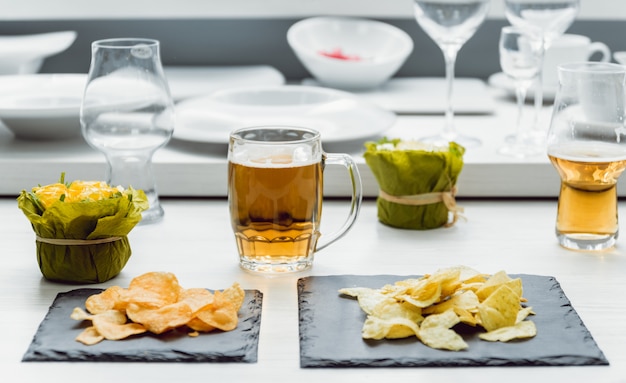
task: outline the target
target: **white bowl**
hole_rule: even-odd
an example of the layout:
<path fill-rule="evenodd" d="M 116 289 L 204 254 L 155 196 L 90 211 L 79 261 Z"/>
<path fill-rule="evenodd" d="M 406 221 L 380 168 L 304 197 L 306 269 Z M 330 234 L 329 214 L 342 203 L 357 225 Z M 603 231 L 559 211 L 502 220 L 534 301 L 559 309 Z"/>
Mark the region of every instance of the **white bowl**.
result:
<path fill-rule="evenodd" d="M 323 85 L 336 88 L 360 90 L 380 86 L 396 73 L 413 50 L 413 41 L 407 33 L 387 23 L 366 19 L 343 17 L 313 17 L 296 22 L 289 29 L 287 35 L 288 43 L 307 70 Z M 340 58 L 332 57 L 336 52 Z"/>
<path fill-rule="evenodd" d="M 87 74 L 33 74 L 29 75 L 10 75 L 0 76 L 0 120 L 18 139 L 39 140 L 62 139 L 81 136 L 79 115 L 80 107 L 87 78 Z"/>
<path fill-rule="evenodd" d="M 0 36 L 0 75 L 15 74 L 28 74 L 37 73 L 41 67 L 45 58 L 59 53 L 65 50 L 71 46 L 77 37 L 76 31 L 61 31 L 55 32 L 25 35 L 5 36 Z"/>

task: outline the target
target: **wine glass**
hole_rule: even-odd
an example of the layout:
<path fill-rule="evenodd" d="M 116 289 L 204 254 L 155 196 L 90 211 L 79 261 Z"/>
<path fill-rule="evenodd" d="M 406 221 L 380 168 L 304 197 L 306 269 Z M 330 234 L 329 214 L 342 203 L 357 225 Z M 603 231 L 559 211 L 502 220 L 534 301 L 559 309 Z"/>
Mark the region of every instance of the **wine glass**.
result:
<path fill-rule="evenodd" d="M 80 119 L 83 137 L 94 148 L 104 153 L 108 163 L 106 177 L 108 183 L 143 190 L 146 194 L 150 205 L 148 209 L 142 213 L 142 224 L 160 221 L 164 213 L 159 201 L 152 164 L 153 153 L 170 140 L 173 132 L 175 111 L 160 59 L 159 41 L 150 39 L 121 38 L 115 39 L 98 40 L 92 43 L 92 58 L 80 113 Z"/>
<path fill-rule="evenodd" d="M 540 71 L 541 59 L 541 40 L 517 27 L 510 26 L 502 28 L 499 43 L 499 50 L 500 64 L 504 73 L 512 79 L 515 84 L 518 110 L 516 128 L 515 139 L 500 148 L 499 153 L 506 155 L 522 158 L 536 155 L 543 151 L 542 147 L 530 139 L 529 132 L 522 123 L 523 111 L 527 92 Z"/>
<path fill-rule="evenodd" d="M 505 15 L 512 25 L 523 29 L 528 33 L 537 34 L 542 41 L 541 54 L 541 64 L 540 71 L 537 77 L 534 95 L 534 118 L 532 134 L 538 143 L 543 143 L 545 139 L 545 130 L 539 125 L 539 118 L 543 104 L 543 57 L 545 52 L 556 38 L 560 37 L 572 24 L 579 10 L 580 0 L 505 0 Z"/>
<path fill-rule="evenodd" d="M 618 178 L 626 168 L 626 67 L 616 64 L 595 62 L 566 63 L 559 67 L 559 87 L 556 95 L 551 122 L 547 137 L 547 153 L 562 180 L 557 211 L 556 232 L 559 244 L 566 248 L 581 250 L 602 250 L 614 246 L 618 233 L 617 188 Z"/>
<path fill-rule="evenodd" d="M 444 128 L 442 134 L 431 137 L 422 138 L 422 141 L 428 142 L 438 145 L 447 145 L 448 142 L 453 141 L 465 147 L 477 146 L 482 143 L 479 139 L 458 134 L 455 129 L 454 122 L 454 113 L 452 100 L 453 90 L 454 71 L 457 54 L 460 49 L 467 40 L 472 37 L 478 28 L 483 22 L 489 10 L 490 0 L 457 0 L 453 2 L 449 0 L 414 0 L 414 11 L 417 22 L 421 27 L 435 42 L 443 52 L 445 63 L 445 71 L 447 87 L 447 95 Z"/>

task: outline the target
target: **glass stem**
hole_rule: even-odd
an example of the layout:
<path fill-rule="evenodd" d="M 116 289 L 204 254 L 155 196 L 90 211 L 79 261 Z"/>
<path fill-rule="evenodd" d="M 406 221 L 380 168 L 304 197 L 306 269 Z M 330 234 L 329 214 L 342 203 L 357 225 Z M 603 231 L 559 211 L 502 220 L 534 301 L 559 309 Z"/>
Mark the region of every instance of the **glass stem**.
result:
<path fill-rule="evenodd" d="M 452 96 L 453 96 L 453 88 L 456 57 L 459 49 L 456 45 L 449 45 L 442 48 L 445 62 L 446 90 L 446 101 L 445 120 L 443 132 L 443 136 L 447 139 L 452 140 L 457 136 L 454 125 L 454 112 Z"/>
<path fill-rule="evenodd" d="M 534 112 L 533 129 L 536 131 L 542 131 L 539 120 L 543 103 L 543 68 L 544 58 L 546 46 L 545 40 L 542 39 L 539 55 L 541 56 L 539 61 L 541 65 L 536 78 L 536 88 L 534 94 Z"/>
<path fill-rule="evenodd" d="M 515 143 L 517 145 L 521 145 L 526 137 L 525 138 L 525 133 L 523 127 L 522 129 L 523 112 L 526 96 L 529 87 L 525 82 L 519 81 L 516 85 L 516 91 L 517 107 L 518 109 L 516 126 Z"/>
<path fill-rule="evenodd" d="M 107 182 L 113 186 L 121 186 L 125 188 L 131 187 L 137 190 L 143 190 L 148 199 L 149 205 L 149 209 L 142 213 L 144 223 L 163 215 L 156 189 L 156 179 L 154 175 L 152 164 L 152 158 L 153 152 L 144 152 L 135 154 L 113 154 L 107 153 L 106 157 L 108 164 L 106 176 Z"/>

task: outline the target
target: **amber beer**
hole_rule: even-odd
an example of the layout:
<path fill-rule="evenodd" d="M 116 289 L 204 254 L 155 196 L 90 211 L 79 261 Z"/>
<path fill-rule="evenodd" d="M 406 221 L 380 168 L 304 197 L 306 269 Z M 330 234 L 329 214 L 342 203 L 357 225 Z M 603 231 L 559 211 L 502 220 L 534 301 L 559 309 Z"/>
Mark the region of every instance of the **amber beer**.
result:
<path fill-rule="evenodd" d="M 566 242 L 582 249 L 592 247 L 595 240 L 601 243 L 608 243 L 612 246 L 618 233 L 617 192 L 617 180 L 626 167 L 626 159 L 622 149 L 616 149 L 615 145 L 605 144 L 597 144 L 589 145 L 578 143 L 568 147 L 552 149 L 549 154 L 549 158 L 561 177 L 561 187 L 558 205 L 556 228 L 557 236 L 562 243 Z"/>
<path fill-rule="evenodd" d="M 263 163 L 248 161 L 244 163 L 229 162 L 228 178 L 230 214 L 238 248 L 242 262 L 254 265 L 270 264 L 273 269 L 282 264 L 290 268 L 309 267 L 319 234 L 319 229 L 321 214 L 323 182 L 321 161 L 298 164 L 279 159 L 265 159 Z"/>

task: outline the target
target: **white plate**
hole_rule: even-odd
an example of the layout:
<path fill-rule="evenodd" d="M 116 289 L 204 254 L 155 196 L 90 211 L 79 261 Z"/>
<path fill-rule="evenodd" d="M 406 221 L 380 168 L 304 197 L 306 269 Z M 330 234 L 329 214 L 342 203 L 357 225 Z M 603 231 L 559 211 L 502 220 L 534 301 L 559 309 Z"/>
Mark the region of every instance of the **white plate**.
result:
<path fill-rule="evenodd" d="M 493 74 L 488 78 L 488 83 L 491 87 L 499 89 L 504 90 L 511 96 L 515 97 L 515 84 L 507 75 L 502 72 L 497 73 Z M 543 89 L 543 101 L 553 101 L 556 94 L 557 89 L 557 85 L 544 84 Z M 535 89 L 536 87 L 534 85 L 529 88 L 526 98 L 529 100 L 534 100 Z"/>
<path fill-rule="evenodd" d="M 446 104 L 446 84 L 444 78 L 430 77 L 404 77 L 391 79 L 378 88 L 370 90 L 356 91 L 351 92 L 367 101 L 375 104 L 385 109 L 401 114 L 441 114 L 445 112 Z M 456 78 L 453 87 L 453 102 L 455 113 L 460 114 L 491 114 L 494 110 L 495 105 L 484 81 L 472 78 Z M 306 79 L 301 82 L 305 85 L 320 85 L 315 79 Z"/>
<path fill-rule="evenodd" d="M 267 87 L 243 87 L 217 91 L 209 96 L 182 101 L 177 106 L 177 123 L 173 137 L 179 140 L 219 144 L 228 143 L 229 133 L 236 128 L 255 125 L 291 125 L 308 127 L 320 131 L 323 142 L 336 142 L 363 139 L 378 135 L 390 128 L 395 121 L 395 115 L 377 106 L 366 102 L 347 92 L 317 87 L 310 87 L 294 85 Z"/>
<path fill-rule="evenodd" d="M 87 76 L 83 74 L 32 74 L 30 75 L 12 75 L 0 76 L 0 118 L 5 126 L 11 130 L 16 137 L 27 139 L 55 139 L 80 136 L 79 111 Z"/>
<path fill-rule="evenodd" d="M 250 86 L 268 86 L 281 85 L 285 83 L 285 79 L 282 73 L 270 66 L 258 65 L 253 66 L 232 66 L 228 67 L 218 66 L 198 67 L 166 66 L 164 69 L 169 84 L 173 99 L 178 101 L 183 99 L 207 95 L 215 91 L 231 87 Z"/>
<path fill-rule="evenodd" d="M 72 45 L 78 35 L 75 31 L 63 31 L 59 32 L 54 32 L 28 35 L 0 36 L 0 74 L 30 74 L 38 72 L 45 58 L 64 51 Z"/>

